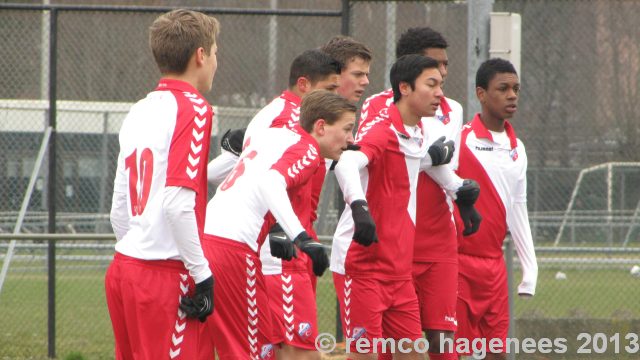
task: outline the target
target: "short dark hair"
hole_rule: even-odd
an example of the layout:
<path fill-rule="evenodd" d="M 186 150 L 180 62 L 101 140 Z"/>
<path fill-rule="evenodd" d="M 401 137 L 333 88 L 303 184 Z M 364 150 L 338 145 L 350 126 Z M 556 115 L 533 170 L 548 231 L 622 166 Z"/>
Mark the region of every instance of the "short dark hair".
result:
<path fill-rule="evenodd" d="M 372 58 L 372 51 L 365 45 L 348 36 L 338 35 L 329 40 L 326 44 L 321 47 L 320 50 L 328 54 L 339 62 L 343 69 L 347 67 L 349 61 L 355 58 L 360 58 L 367 62 L 370 62 Z"/>
<path fill-rule="evenodd" d="M 341 67 L 338 61 L 337 61 L 327 54 L 317 49 L 313 49 L 311 50 L 306 50 L 295 58 L 292 63 L 290 68 L 289 85 L 291 87 L 295 85 L 298 78 L 303 77 L 307 78 L 312 84 L 324 79 L 331 74 L 341 74 Z"/>
<path fill-rule="evenodd" d="M 409 29 L 402 34 L 399 39 L 396 46 L 396 57 L 399 58 L 405 55 L 416 54 L 423 54 L 426 49 L 431 48 L 436 48 L 447 49 L 448 44 L 444 37 L 438 32 L 429 27 L 415 27 Z"/>
<path fill-rule="evenodd" d="M 480 87 L 487 90 L 489 82 L 499 73 L 512 73 L 517 75 L 515 68 L 512 63 L 506 60 L 499 58 L 492 58 L 482 63 L 478 69 L 476 75 L 476 87 Z"/>
<path fill-rule="evenodd" d="M 319 89 L 311 92 L 304 96 L 301 106 L 299 123 L 302 128 L 310 134 L 314 124 L 318 119 L 324 119 L 328 125 L 332 125 L 346 112 L 351 112 L 355 113 L 357 110 L 356 106 L 343 97 L 335 93 L 325 90 Z"/>
<path fill-rule="evenodd" d="M 415 54 L 405 55 L 396 60 L 390 71 L 390 80 L 394 96 L 394 103 L 401 99 L 401 95 L 399 87 L 401 82 L 407 82 L 414 90 L 415 81 L 422 73 L 426 69 L 434 68 L 438 70 L 438 63 L 435 59 L 421 55 Z"/>

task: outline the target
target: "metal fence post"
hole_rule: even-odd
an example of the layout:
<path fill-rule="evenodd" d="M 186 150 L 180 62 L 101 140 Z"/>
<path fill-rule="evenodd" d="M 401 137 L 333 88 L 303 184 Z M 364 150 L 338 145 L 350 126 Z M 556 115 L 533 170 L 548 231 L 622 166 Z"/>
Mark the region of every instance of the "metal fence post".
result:
<path fill-rule="evenodd" d="M 514 315 L 515 309 L 515 298 L 517 292 L 514 283 L 514 264 L 513 243 L 509 234 L 505 240 L 504 244 L 505 248 L 505 257 L 507 273 L 508 288 L 509 318 L 509 327 L 507 337 L 510 338 L 515 338 L 516 334 L 516 320 Z M 507 360 L 516 360 L 515 352 L 511 352 L 507 348 Z"/>
<path fill-rule="evenodd" d="M 49 146 L 48 193 L 48 233 L 56 233 L 56 168 L 57 164 L 56 157 L 56 132 L 57 70 L 57 9 L 52 7 L 50 15 L 49 66 L 49 115 L 48 119 L 51 130 L 51 136 Z M 48 260 L 47 264 L 48 270 L 48 357 L 55 358 L 56 354 L 55 341 L 55 241 L 49 240 L 47 254 Z"/>

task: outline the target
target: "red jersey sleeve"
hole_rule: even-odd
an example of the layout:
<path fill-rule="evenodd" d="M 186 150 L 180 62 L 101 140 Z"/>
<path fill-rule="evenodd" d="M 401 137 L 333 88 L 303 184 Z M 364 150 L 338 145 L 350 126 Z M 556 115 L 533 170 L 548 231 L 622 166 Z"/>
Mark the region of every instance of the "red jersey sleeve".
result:
<path fill-rule="evenodd" d="M 390 126 L 390 119 L 378 116 L 360 129 L 356 137 L 356 144 L 360 145 L 360 151 L 367 156 L 369 163 L 373 163 L 377 159 L 382 156 L 390 141 L 394 136 Z"/>
<path fill-rule="evenodd" d="M 174 92 L 178 107 L 174 132 L 170 143 L 167 168 L 166 186 L 179 186 L 189 188 L 200 193 L 202 178 L 206 179 L 206 169 L 208 157 L 212 120 L 212 109 L 205 100 L 194 94 L 185 95 L 180 92 Z"/>
<path fill-rule="evenodd" d="M 271 168 L 279 172 L 285 179 L 287 185 L 287 189 L 307 183 L 312 178 L 320 163 L 320 156 L 317 146 L 307 141 L 302 137 L 300 141 L 290 147 L 284 152 L 282 156 Z"/>

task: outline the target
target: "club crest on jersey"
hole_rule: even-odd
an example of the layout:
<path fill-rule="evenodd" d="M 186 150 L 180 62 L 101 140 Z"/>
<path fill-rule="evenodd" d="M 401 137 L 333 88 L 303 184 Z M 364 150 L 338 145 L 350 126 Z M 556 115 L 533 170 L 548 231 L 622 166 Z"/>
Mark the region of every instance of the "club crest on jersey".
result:
<path fill-rule="evenodd" d="M 449 123 L 450 122 L 450 118 L 448 113 L 446 114 L 440 115 L 436 115 L 436 118 L 440 121 L 445 125 Z"/>
<path fill-rule="evenodd" d="M 515 148 L 511 150 L 509 154 L 513 161 L 515 161 L 519 158 L 518 157 L 517 149 Z"/>
<path fill-rule="evenodd" d="M 352 340 L 357 340 L 366 334 L 366 329 L 362 327 L 356 327 L 353 329 L 353 333 Z"/>
<path fill-rule="evenodd" d="M 273 347 L 273 345 L 271 344 L 266 344 L 262 346 L 261 351 L 260 358 L 263 359 L 272 359 L 274 354 Z"/>
<path fill-rule="evenodd" d="M 298 335 L 304 339 L 308 338 L 311 334 L 311 324 L 306 322 L 303 322 L 299 324 L 298 333 Z"/>

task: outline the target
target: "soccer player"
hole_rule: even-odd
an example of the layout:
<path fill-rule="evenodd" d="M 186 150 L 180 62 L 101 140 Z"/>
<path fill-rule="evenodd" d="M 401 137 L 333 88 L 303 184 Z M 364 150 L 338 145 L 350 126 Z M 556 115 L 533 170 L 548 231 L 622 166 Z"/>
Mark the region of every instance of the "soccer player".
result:
<path fill-rule="evenodd" d="M 315 289 L 315 275 L 313 265 L 304 252 L 290 261 L 284 261 L 271 255 L 269 242 L 265 242 L 260 251 L 262 270 L 270 300 L 270 304 L 274 317 L 274 344 L 280 344 L 279 358 L 288 359 L 319 358 L 314 342 L 317 335 L 317 319 Z M 320 89 L 335 92 L 338 85 L 340 70 L 340 64 L 326 53 L 318 50 L 307 50 L 295 58 L 290 67 L 289 88 L 258 113 L 251 121 L 243 136 L 247 139 L 272 127 L 295 128 L 299 123 L 301 99 L 313 90 Z M 313 222 L 316 218 L 316 210 L 320 195 L 325 173 L 324 158 L 304 191 L 298 189 L 297 194 L 289 194 L 295 212 L 309 235 L 317 242 L 317 236 L 313 228 Z M 209 168 L 210 179 L 214 182 L 227 174 L 224 168 L 230 158 L 235 163 L 242 149 L 242 140 L 230 140 L 237 137 L 242 130 L 230 132 L 224 139 L 231 139 L 222 146 L 230 151 L 210 163 Z M 274 226 L 269 236 L 280 237 L 287 236 L 278 226 Z"/>
<path fill-rule="evenodd" d="M 342 152 L 353 139 L 352 133 L 355 123 L 356 107 L 337 94 L 318 89 L 304 97 L 301 107 L 299 125 L 288 128 L 269 128 L 253 134 L 247 138 L 238 163 L 220 186 L 208 205 L 203 246 L 207 258 L 216 260 L 209 263 L 218 283 L 214 299 L 217 309 L 208 321 L 210 336 L 214 339 L 218 355 L 221 359 L 236 358 L 270 358 L 274 355 L 271 314 L 258 251 L 276 220 L 290 239 L 270 238 L 271 255 L 287 260 L 296 253 L 294 244 L 311 259 L 316 275 L 321 275 L 328 265 L 328 258 L 322 245 L 311 238 L 292 207 L 293 199 L 306 194 L 309 182 L 320 165 L 320 158 L 338 159 Z"/>
<path fill-rule="evenodd" d="M 196 358 L 200 345 L 198 336 L 200 325 L 213 311 L 213 277 L 201 247 L 200 236 L 203 231 L 207 191 L 206 170 L 213 111 L 202 95 L 210 90 L 217 66 L 216 43 L 219 26 L 217 19 L 201 13 L 187 10 L 174 10 L 157 18 L 151 26 L 149 40 L 151 49 L 162 76 L 155 90 L 133 106 L 124 121 L 119 134 L 119 152 L 111 213 L 111 223 L 117 239 L 114 259 L 107 271 L 105 279 L 106 297 L 115 337 L 115 359 Z"/>
<path fill-rule="evenodd" d="M 307 50 L 295 58 L 290 66 L 289 87 L 270 103 L 258 112 L 251 120 L 246 130 L 235 130 L 227 132 L 222 138 L 222 153 L 208 164 L 209 181 L 216 186 L 220 184 L 236 164 L 245 139 L 255 132 L 259 132 L 270 127 L 289 127 L 297 124 L 299 116 L 299 109 L 303 95 L 317 89 L 322 89 L 335 92 L 339 84 L 339 76 L 341 68 L 338 62 L 326 54 L 318 50 Z"/>
<path fill-rule="evenodd" d="M 372 55 L 370 49 L 363 44 L 350 37 L 340 35 L 333 38 L 320 48 L 325 52 L 341 63 L 342 69 L 340 76 L 340 85 L 338 89 L 338 93 L 353 103 L 357 103 L 362 97 L 366 88 L 369 84 L 369 72 Z"/>
<path fill-rule="evenodd" d="M 356 340 L 366 338 L 370 345 L 384 333 L 395 340 L 408 339 L 414 341 L 422 337 L 418 301 L 411 278 L 411 268 L 415 235 L 415 191 L 420 169 L 432 168 L 445 177 L 446 188 L 453 192 L 462 185 L 462 180 L 453 176 L 450 169 L 437 166 L 450 161 L 450 156 L 440 157 L 443 153 L 451 151 L 451 144 L 440 143 L 430 146 L 421 118 L 435 115 L 442 97 L 442 78 L 436 60 L 420 55 L 407 55 L 398 59 L 391 69 L 390 78 L 394 94 L 393 103 L 365 126 L 360 128 L 356 136 L 356 142 L 361 150 L 344 152 L 334 170 L 348 206 L 342 214 L 334 238 L 331 266 L 333 273 L 344 274 L 344 289 L 337 287 L 338 297 L 344 291 L 341 301 L 345 335 L 351 339 L 351 350 L 353 359 L 376 359 L 374 354 L 357 354 Z M 397 353 L 397 358 L 420 359 L 420 353 L 413 352 L 408 354 Z M 380 348 L 366 350 L 380 352 Z"/>
<path fill-rule="evenodd" d="M 504 59 L 491 59 L 481 64 L 476 75 L 476 94 L 482 106 L 482 112 L 476 115 L 470 123 L 465 125 L 462 132 L 458 172 L 460 176 L 474 176 L 483 190 L 475 205 L 484 216 L 483 223 L 478 232 L 465 238 L 459 245 L 459 288 L 457 308 L 458 326 L 456 338 L 467 339 L 469 343 L 478 338 L 485 338 L 488 344 L 490 339 L 499 339 L 505 344 L 509 324 L 508 293 L 507 277 L 502 247 L 508 229 L 511 233 L 522 267 L 523 277 L 518 289 L 518 294 L 525 297 L 534 296 L 538 270 L 528 218 L 526 199 L 526 181 L 527 159 L 523 143 L 518 139 L 509 120 L 516 113 L 520 87 L 518 76 L 512 64 Z M 506 359 L 504 352 L 488 354 L 486 359 Z"/>
<path fill-rule="evenodd" d="M 457 325 L 456 314 L 458 265 L 457 264 L 457 233 L 452 213 L 453 207 L 450 199 L 435 180 L 428 176 L 426 172 L 421 172 L 418 179 L 417 191 L 416 234 L 413 256 L 413 278 L 420 306 L 421 323 L 429 344 L 429 356 L 431 360 L 446 360 L 457 359 L 455 352 L 441 353 L 440 338 L 452 338 Z M 440 33 L 429 27 L 418 27 L 409 29 L 400 36 L 396 46 L 396 57 L 411 54 L 418 54 L 430 57 L 438 61 L 440 72 L 445 82 L 448 72 L 447 41 Z M 455 151 L 450 164 L 446 165 L 455 171 L 458 161 L 458 148 L 463 119 L 462 105 L 452 99 L 443 96 L 435 116 L 423 119 L 427 131 L 434 140 L 442 136 L 455 141 Z M 393 89 L 388 89 L 367 99 L 363 105 L 361 115 L 361 127 L 377 116 L 382 109 L 386 109 L 393 98 Z M 472 207 L 458 204 L 463 211 L 468 210 L 474 219 L 469 219 L 476 228 L 480 221 Z M 383 354 L 378 359 L 391 359 L 391 354 Z M 467 233 L 472 233 L 474 229 L 470 227 Z M 476 189 L 470 188 L 471 194 Z"/>

